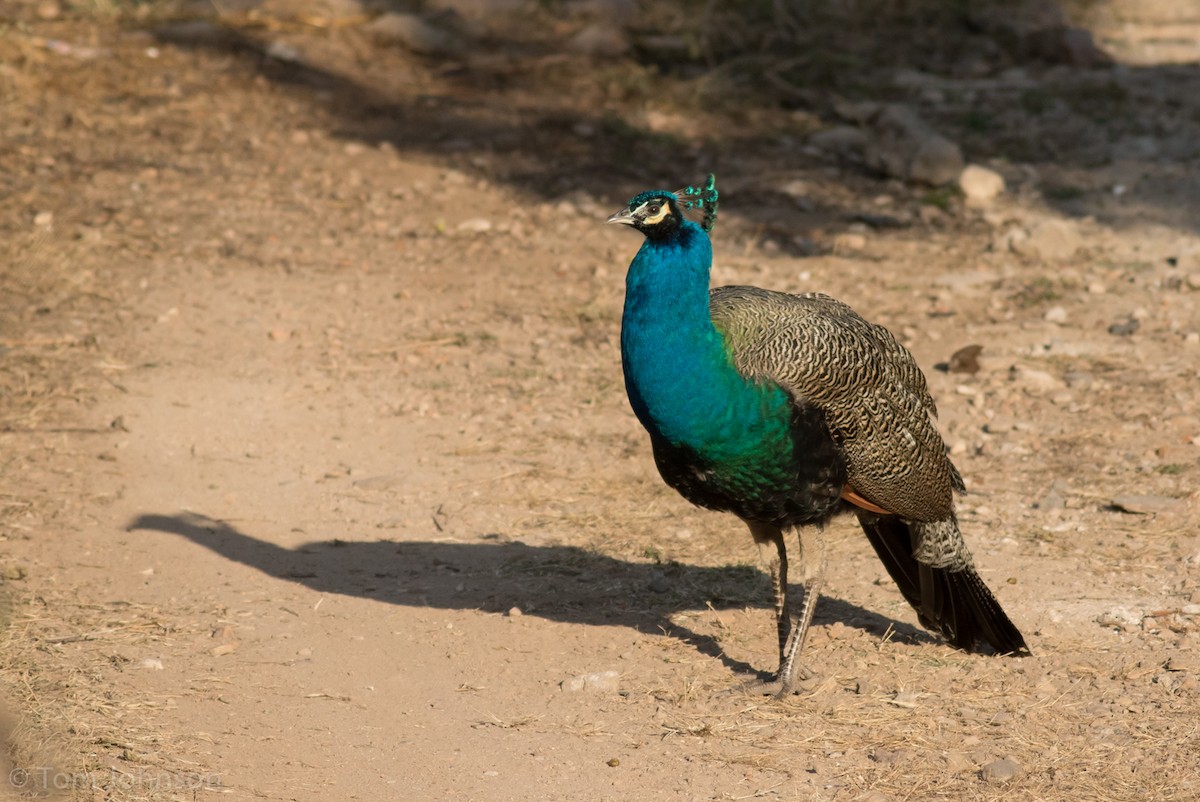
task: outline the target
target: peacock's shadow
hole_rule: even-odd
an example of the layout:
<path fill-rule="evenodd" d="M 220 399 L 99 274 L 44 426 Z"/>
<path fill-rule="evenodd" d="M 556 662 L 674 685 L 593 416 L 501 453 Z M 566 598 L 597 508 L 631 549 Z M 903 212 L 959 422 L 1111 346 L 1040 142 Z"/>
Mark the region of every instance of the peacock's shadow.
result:
<path fill-rule="evenodd" d="M 503 613 L 517 606 L 524 613 L 558 621 L 590 625 L 622 625 L 639 631 L 676 637 L 739 673 L 766 674 L 726 654 L 714 637 L 693 632 L 672 620 L 672 613 L 685 609 L 771 607 L 770 578 L 750 566 L 701 567 L 678 563 L 660 564 L 631 563 L 571 546 L 532 546 L 491 536 L 480 543 L 413 541 L 350 542 L 336 539 L 315 541 L 290 549 L 251 536 L 224 522 L 192 513 L 173 515 L 143 514 L 128 524 L 128 530 L 148 530 L 180 535 L 223 556 L 277 578 L 294 581 L 321 592 L 369 598 L 394 604 Z M 816 614 L 817 623 L 839 621 L 881 636 L 888 632 L 908 641 L 933 641 L 931 637 L 913 627 L 837 598 L 822 596 Z"/>

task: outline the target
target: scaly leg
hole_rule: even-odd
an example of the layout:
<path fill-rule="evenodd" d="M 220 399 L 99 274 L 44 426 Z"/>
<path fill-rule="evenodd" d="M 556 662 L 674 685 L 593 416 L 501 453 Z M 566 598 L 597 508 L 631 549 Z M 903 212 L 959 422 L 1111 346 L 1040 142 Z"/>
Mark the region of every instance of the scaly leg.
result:
<path fill-rule="evenodd" d="M 782 666 L 787 650 L 792 630 L 792 619 L 788 604 L 788 560 L 782 531 L 777 529 L 773 539 L 778 555 L 772 560 L 771 568 L 774 596 L 774 608 L 777 625 L 779 660 L 778 665 Z"/>
<path fill-rule="evenodd" d="M 779 686 L 777 697 L 783 697 L 791 694 L 799 680 L 806 679 L 812 675 L 807 669 L 797 664 L 797 659 L 807 635 L 825 578 L 827 562 L 823 529 L 819 526 L 814 528 L 818 553 L 814 572 L 809 571 L 809 560 L 804 561 L 805 572 L 803 605 L 797 621 L 790 633 L 789 641 L 781 653 L 780 666 L 776 681 Z M 798 529 L 797 533 L 802 559 L 804 555 L 803 529 Z"/>
<path fill-rule="evenodd" d="M 783 529 L 775 525 L 756 522 L 747 522 L 755 541 L 760 544 L 770 543 L 775 546 L 776 554 L 771 563 L 778 642 L 779 670 L 773 679 L 765 682 L 754 681 L 741 688 L 752 693 L 770 694 L 782 697 L 793 692 L 797 677 L 795 659 L 812 613 L 806 597 L 806 604 L 798 622 L 792 612 L 788 588 L 789 563 Z M 805 679 L 811 674 L 801 667 L 799 679 Z"/>

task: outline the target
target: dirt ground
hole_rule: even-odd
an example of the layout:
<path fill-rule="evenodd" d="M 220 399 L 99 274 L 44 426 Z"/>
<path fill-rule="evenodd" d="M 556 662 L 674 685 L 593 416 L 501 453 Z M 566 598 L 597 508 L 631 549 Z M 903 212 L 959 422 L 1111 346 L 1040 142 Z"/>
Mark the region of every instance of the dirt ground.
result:
<path fill-rule="evenodd" d="M 695 100 L 709 74 L 665 73 L 629 55 L 605 61 L 510 40 L 458 59 L 422 57 L 369 38 L 356 20 L 290 15 L 282 5 L 217 26 L 35 4 L 6 2 L 0 34 L 0 571 L 5 599 L 0 681 L 6 709 L 4 768 L 14 795 L 99 800 L 283 799 L 612 800 L 1195 800 L 1200 794 L 1200 70 L 1186 44 L 1200 36 L 1196 4 L 1093 3 L 1090 25 L 1120 64 L 1104 70 L 1036 63 L 889 84 L 888 69 L 855 79 L 912 105 L 1009 184 L 989 209 L 969 209 L 958 195 L 878 177 L 805 146 L 807 134 L 836 121 L 827 110 Z M 816 676 L 786 701 L 724 691 L 775 666 L 769 580 L 748 535 L 735 519 L 691 508 L 661 483 L 623 393 L 617 343 L 624 274 L 638 237 L 601 223 L 635 191 L 696 181 L 712 169 L 723 187 L 714 281 L 829 292 L 897 332 L 926 369 L 946 437 L 969 488 L 959 515 L 981 571 L 1035 651 L 1026 660 L 961 654 L 921 630 L 851 519 L 830 526 L 830 581 L 803 658 Z M 1055 220 L 1076 252 L 1048 258 L 1009 245 Z M 976 373 L 934 368 L 971 343 L 984 346 Z M 576 29 L 535 15 L 553 40 Z"/>

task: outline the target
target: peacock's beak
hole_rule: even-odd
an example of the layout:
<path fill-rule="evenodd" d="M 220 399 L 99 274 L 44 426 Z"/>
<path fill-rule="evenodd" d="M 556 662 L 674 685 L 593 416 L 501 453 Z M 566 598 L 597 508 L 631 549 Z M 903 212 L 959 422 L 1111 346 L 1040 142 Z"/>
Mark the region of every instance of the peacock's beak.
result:
<path fill-rule="evenodd" d="M 637 222 L 632 215 L 631 210 L 626 207 L 615 213 L 608 218 L 606 222 L 629 225 L 633 225 Z"/>

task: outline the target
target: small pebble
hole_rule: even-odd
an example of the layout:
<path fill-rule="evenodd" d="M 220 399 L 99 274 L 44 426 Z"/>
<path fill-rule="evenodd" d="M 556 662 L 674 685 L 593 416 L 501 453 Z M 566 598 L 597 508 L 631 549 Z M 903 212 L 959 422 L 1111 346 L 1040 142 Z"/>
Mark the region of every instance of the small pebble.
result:
<path fill-rule="evenodd" d="M 457 230 L 470 233 L 483 233 L 492 230 L 492 222 L 485 218 L 473 218 L 465 220 L 458 224 Z"/>
<path fill-rule="evenodd" d="M 507 612 L 508 617 L 513 618 L 521 617 L 523 615 L 523 611 L 519 607 L 513 606 Z"/>
<path fill-rule="evenodd" d="M 1005 183 L 1003 178 L 999 173 L 982 166 L 971 164 L 964 168 L 958 179 L 959 186 L 970 205 L 977 206 L 987 205 L 1005 190 Z"/>
<path fill-rule="evenodd" d="M 1137 331 L 1140 326 L 1140 321 L 1131 316 L 1124 321 L 1112 324 L 1108 328 L 1108 333 L 1118 336 L 1128 336 Z"/>
<path fill-rule="evenodd" d="M 1061 306 L 1054 306 L 1047 310 L 1043 315 L 1043 319 L 1047 322 L 1058 324 L 1064 324 L 1067 320 L 1067 314 L 1065 308 Z"/>
<path fill-rule="evenodd" d="M 1034 504 L 1034 507 L 1042 511 L 1060 510 L 1065 508 L 1065 499 L 1057 492 L 1051 491 Z"/>

